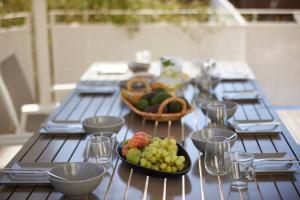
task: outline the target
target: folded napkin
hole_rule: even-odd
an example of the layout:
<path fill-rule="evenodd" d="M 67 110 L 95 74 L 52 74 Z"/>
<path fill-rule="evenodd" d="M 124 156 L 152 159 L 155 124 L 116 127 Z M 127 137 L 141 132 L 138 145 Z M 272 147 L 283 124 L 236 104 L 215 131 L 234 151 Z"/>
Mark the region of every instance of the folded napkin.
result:
<path fill-rule="evenodd" d="M 57 123 L 50 121 L 43 125 L 40 131 L 42 133 L 84 133 L 84 131 L 81 124 L 75 123 Z"/>
<path fill-rule="evenodd" d="M 94 86 L 82 85 L 78 85 L 76 89 L 77 92 L 81 94 L 113 94 L 116 90 L 117 89 L 116 86 L 112 86 L 111 84 L 111 86 L 107 85 L 106 87 L 106 85 L 102 86 Z"/>
<path fill-rule="evenodd" d="M 227 80 L 232 80 L 239 79 L 237 80 L 244 79 L 255 79 L 255 76 L 250 68 L 245 62 L 233 61 L 218 61 L 216 67 L 213 71 L 212 74 L 215 76 L 220 78 L 224 80 L 229 79 Z"/>
<path fill-rule="evenodd" d="M 228 92 L 223 94 L 223 99 L 228 100 L 255 100 L 260 98 L 260 96 L 258 92 L 256 91 L 251 91 L 247 92 Z"/>

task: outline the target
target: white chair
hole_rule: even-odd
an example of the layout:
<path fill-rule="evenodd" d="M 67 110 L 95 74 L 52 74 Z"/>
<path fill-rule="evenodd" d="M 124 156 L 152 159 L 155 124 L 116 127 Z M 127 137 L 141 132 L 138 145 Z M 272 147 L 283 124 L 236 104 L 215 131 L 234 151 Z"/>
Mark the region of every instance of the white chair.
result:
<path fill-rule="evenodd" d="M 34 100 L 31 94 L 30 89 L 23 72 L 15 55 L 12 55 L 3 61 L 0 66 L 0 97 L 4 105 L 9 123 L 11 123 L 13 128 L 13 133 L 5 133 L 7 134 L 0 133 L 0 145 L 21 144 L 27 141 L 28 138 L 32 136 L 33 132 L 35 132 L 39 129 L 40 125 L 46 118 L 50 112 L 52 112 L 56 105 L 43 105 L 33 104 Z M 31 123 L 30 117 L 34 115 L 39 117 L 35 117 L 34 123 Z"/>

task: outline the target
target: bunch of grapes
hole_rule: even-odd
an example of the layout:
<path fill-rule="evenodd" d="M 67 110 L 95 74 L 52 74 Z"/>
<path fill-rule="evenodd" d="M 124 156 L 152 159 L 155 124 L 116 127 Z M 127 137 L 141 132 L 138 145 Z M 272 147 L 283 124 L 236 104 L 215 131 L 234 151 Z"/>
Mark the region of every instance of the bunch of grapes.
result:
<path fill-rule="evenodd" d="M 177 171 L 181 171 L 184 169 L 185 163 L 185 157 L 183 156 L 177 156 L 178 148 L 177 144 L 175 139 L 169 138 L 161 139 L 157 137 L 153 137 L 149 145 L 145 147 L 143 151 L 142 150 L 141 158 L 139 162 L 140 165 L 144 167 L 150 168 L 154 170 L 166 172 L 171 173 L 176 173 Z"/>

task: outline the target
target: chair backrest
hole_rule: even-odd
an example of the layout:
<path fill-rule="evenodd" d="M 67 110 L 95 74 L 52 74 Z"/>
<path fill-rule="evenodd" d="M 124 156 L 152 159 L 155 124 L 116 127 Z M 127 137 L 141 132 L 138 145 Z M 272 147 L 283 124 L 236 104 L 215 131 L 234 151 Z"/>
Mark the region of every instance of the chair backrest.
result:
<path fill-rule="evenodd" d="M 26 80 L 25 76 L 15 55 L 11 55 L 3 61 L 0 65 L 0 98 L 1 96 L 0 103 L 5 106 L 0 108 L 1 112 L 3 112 L 1 115 L 0 130 L 2 133 L 2 130 L 7 131 L 7 129 L 12 129 L 12 126 L 17 129 L 19 128 L 20 124 L 21 107 L 25 104 L 32 103 L 33 99 L 29 86 Z"/>

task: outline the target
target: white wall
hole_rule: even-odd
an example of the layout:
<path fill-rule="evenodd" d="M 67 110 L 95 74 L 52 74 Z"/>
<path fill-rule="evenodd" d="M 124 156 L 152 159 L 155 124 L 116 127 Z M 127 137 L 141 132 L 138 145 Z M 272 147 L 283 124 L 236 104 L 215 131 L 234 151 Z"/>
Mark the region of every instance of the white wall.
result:
<path fill-rule="evenodd" d="M 56 25 L 53 29 L 53 49 L 55 72 L 55 82 L 58 83 L 72 82 L 77 81 L 79 77 L 87 68 L 92 62 L 102 60 L 122 60 L 129 61 L 133 59 L 136 51 L 146 49 L 152 51 L 152 59 L 157 59 L 163 55 L 169 55 L 180 56 L 186 59 L 214 57 L 218 59 L 241 60 L 245 59 L 244 45 L 243 41 L 245 36 L 243 28 L 237 28 L 233 29 L 229 27 L 215 26 L 190 26 L 185 28 L 174 25 L 165 26 L 163 25 L 141 25 L 139 31 L 130 36 L 126 28 L 112 25 L 87 25 L 75 27 L 71 27 L 66 25 Z"/>
<path fill-rule="evenodd" d="M 279 25 L 275 26 L 271 25 L 265 25 L 263 26 L 247 26 L 247 61 L 256 75 L 259 82 L 263 87 L 265 92 L 274 105 L 300 105 L 300 25 Z"/>

